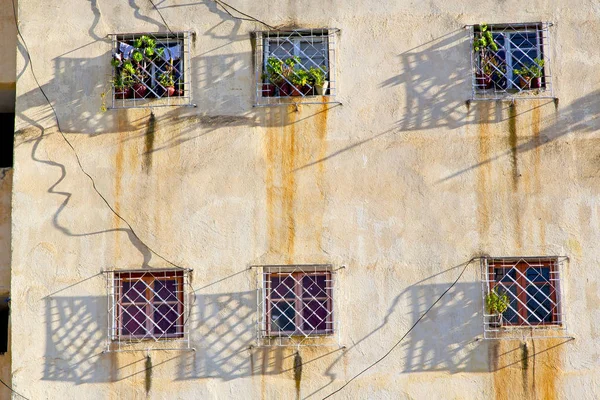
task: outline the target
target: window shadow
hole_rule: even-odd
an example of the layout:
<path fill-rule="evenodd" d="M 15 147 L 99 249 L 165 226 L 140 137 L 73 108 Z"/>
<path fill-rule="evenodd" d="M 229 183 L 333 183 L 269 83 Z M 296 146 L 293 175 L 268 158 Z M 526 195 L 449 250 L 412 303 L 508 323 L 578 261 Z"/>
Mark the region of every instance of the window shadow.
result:
<path fill-rule="evenodd" d="M 404 351 L 404 372 L 410 373 L 416 372 L 446 371 L 451 373 L 466 372 L 485 372 L 489 371 L 486 345 L 483 341 L 479 340 L 482 334 L 481 295 L 481 282 L 459 282 L 453 287 L 414 329 L 406 339 L 402 346 Z M 448 284 L 423 284 L 412 286 L 406 290 L 404 296 L 408 297 L 408 302 L 413 322 L 416 322 L 432 303 L 436 299 L 448 288 Z"/>

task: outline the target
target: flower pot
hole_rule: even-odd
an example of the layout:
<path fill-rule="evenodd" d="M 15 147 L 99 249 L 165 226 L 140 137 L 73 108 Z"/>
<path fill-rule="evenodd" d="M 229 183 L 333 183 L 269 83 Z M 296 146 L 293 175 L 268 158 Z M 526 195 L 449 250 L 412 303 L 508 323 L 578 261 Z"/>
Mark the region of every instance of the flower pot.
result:
<path fill-rule="evenodd" d="M 262 96 L 265 97 L 274 97 L 275 95 L 275 85 L 274 85 L 271 83 L 263 83 L 262 88 Z"/>
<path fill-rule="evenodd" d="M 283 82 L 278 86 L 279 96 L 281 97 L 290 96 L 292 91 L 291 86 L 288 82 Z"/>
<path fill-rule="evenodd" d="M 144 84 L 140 83 L 135 83 L 133 86 L 133 92 L 134 98 L 144 98 L 146 94 L 148 89 L 147 88 Z"/>
<path fill-rule="evenodd" d="M 301 88 L 301 90 L 302 94 L 306 96 L 310 96 L 314 95 L 314 87 L 313 87 L 309 85 L 306 85 Z"/>
<path fill-rule="evenodd" d="M 302 92 L 303 88 L 302 87 L 294 86 L 296 85 L 291 85 L 291 96 L 302 96 L 303 93 Z"/>
<path fill-rule="evenodd" d="M 518 80 L 518 84 L 521 89 L 529 89 L 530 87 L 531 78 L 529 77 L 519 76 Z"/>
<path fill-rule="evenodd" d="M 542 88 L 542 78 L 540 77 L 535 77 L 531 79 L 530 84 L 530 86 L 533 90 L 533 88 L 537 89 Z"/>
<path fill-rule="evenodd" d="M 315 85 L 315 88 L 314 86 L 317 95 L 325 95 L 326 91 L 327 91 L 329 82 L 325 80 L 322 86 Z"/>
<path fill-rule="evenodd" d="M 174 86 L 167 86 L 165 89 L 165 93 L 166 97 L 173 97 L 175 94 L 175 90 Z"/>
<path fill-rule="evenodd" d="M 476 85 L 477 89 L 488 89 L 491 87 L 492 83 L 492 77 L 489 75 L 479 72 L 476 75 Z"/>
<path fill-rule="evenodd" d="M 114 95 L 115 99 L 126 99 L 131 97 L 132 93 L 132 88 L 130 87 L 125 87 L 127 88 L 116 89 L 115 87 L 115 91 Z"/>

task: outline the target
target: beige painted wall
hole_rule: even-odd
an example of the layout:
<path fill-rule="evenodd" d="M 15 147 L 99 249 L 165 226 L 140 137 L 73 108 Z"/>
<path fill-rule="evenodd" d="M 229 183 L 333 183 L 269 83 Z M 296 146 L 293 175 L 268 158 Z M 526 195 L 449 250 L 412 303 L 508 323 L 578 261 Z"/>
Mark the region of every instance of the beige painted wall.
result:
<path fill-rule="evenodd" d="M 193 268 L 194 303 L 191 320 L 193 353 L 155 352 L 151 377 L 144 372 L 145 353 L 102 354 L 106 332 L 106 291 L 101 269 L 162 267 L 166 264 L 149 253 L 95 193 L 57 129 L 51 113 L 27 69 L 17 82 L 17 127 L 12 218 L 13 387 L 29 398 L 155 398 L 322 398 L 383 355 L 460 273 L 458 266 L 479 255 L 565 255 L 570 257 L 564 276 L 565 311 L 574 340 L 526 341 L 536 356 L 522 363 L 523 341 L 482 342 L 481 295 L 477 263 L 471 263 L 459 283 L 389 357 L 348 386 L 338 398 L 596 399 L 600 396 L 600 334 L 595 323 L 598 317 L 599 202 L 598 135 L 600 107 L 598 69 L 600 54 L 593 40 L 600 32 L 600 8 L 583 0 L 548 2 L 485 1 L 475 8 L 454 0 L 426 3 L 354 1 L 347 5 L 303 0 L 273 2 L 235 1 L 235 6 L 272 24 L 341 28 L 337 54 L 340 106 L 303 106 L 299 108 L 253 108 L 251 32 L 261 26 L 233 20 L 211 2 L 168 1 L 159 5 L 172 30 L 194 30 L 197 35 L 192 47 L 194 101 L 199 107 L 157 109 L 154 132 L 149 131 L 149 109 L 100 112 L 100 97 L 110 74 L 108 33 L 165 30 L 159 17 L 147 2 L 43 2 L 24 0 L 19 3 L 20 22 L 39 80 L 56 108 L 63 131 L 105 197 L 150 247 L 181 265 Z M 250 349 L 254 339 L 255 277 L 247 267 L 259 263 L 322 263 L 348 266 L 337 277 L 341 348 L 300 349 L 304 365 L 298 387 L 293 372 L 294 349 Z M 560 103 L 544 100 L 517 101 L 513 110 L 505 103 L 464 104 L 470 95 L 469 44 L 464 24 L 501 22 L 552 21 L 554 85 Z M 17 69 L 27 66 L 23 56 L 18 56 Z"/>

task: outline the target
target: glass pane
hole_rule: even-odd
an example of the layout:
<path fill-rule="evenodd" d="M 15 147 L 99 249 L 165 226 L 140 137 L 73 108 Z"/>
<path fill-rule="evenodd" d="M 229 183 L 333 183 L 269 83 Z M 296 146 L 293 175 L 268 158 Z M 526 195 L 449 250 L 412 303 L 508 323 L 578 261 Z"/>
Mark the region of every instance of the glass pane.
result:
<path fill-rule="evenodd" d="M 160 335 L 165 334 L 174 334 L 178 333 L 178 327 L 177 327 L 179 316 L 178 309 L 178 305 L 169 305 L 163 304 L 155 307 L 154 312 L 154 322 L 159 326 L 154 326 L 154 334 Z M 181 329 L 179 327 L 179 332 Z"/>
<path fill-rule="evenodd" d="M 154 291 L 155 293 L 154 298 L 154 302 L 160 302 L 177 301 L 177 291 L 178 289 L 177 280 L 154 280 Z"/>
<path fill-rule="evenodd" d="M 503 48 L 505 45 L 505 38 L 504 34 L 498 33 L 493 33 L 492 35 L 493 39 L 498 46 L 499 48 Z"/>
<path fill-rule="evenodd" d="M 303 323 L 303 333 L 309 333 L 314 330 L 322 330 L 331 329 L 327 323 L 327 317 L 329 313 L 327 307 L 327 301 L 310 301 L 304 303 L 304 308 L 302 313 L 304 318 Z"/>
<path fill-rule="evenodd" d="M 511 47 L 516 48 L 522 49 L 531 48 L 535 48 L 537 44 L 537 32 L 520 32 L 518 33 L 513 33 L 510 37 Z"/>
<path fill-rule="evenodd" d="M 300 42 L 300 53 L 301 63 L 306 70 L 312 67 L 316 68 L 320 67 L 326 71 L 327 69 L 326 65 L 327 55 L 327 41 L 321 38 L 313 38 L 315 39 L 304 40 Z"/>
<path fill-rule="evenodd" d="M 145 295 L 145 291 L 148 286 L 141 280 L 137 280 L 133 281 L 122 281 L 122 297 L 121 301 L 125 303 L 142 302 L 146 301 Z"/>
<path fill-rule="evenodd" d="M 271 295 L 272 299 L 294 299 L 295 297 L 294 288 L 296 283 L 292 276 L 284 276 L 272 275 L 271 278 Z"/>
<path fill-rule="evenodd" d="M 284 38 L 277 39 L 269 39 L 269 56 L 273 56 L 281 60 L 284 60 L 293 56 L 293 43 L 288 40 Z"/>
<path fill-rule="evenodd" d="M 327 293 L 326 289 L 327 285 L 327 275 L 307 275 L 302 278 L 302 284 L 303 288 L 302 299 L 311 299 L 319 297 L 327 297 Z"/>
<path fill-rule="evenodd" d="M 553 308 L 552 303 L 546 296 L 550 299 L 551 287 L 548 285 L 542 286 L 530 285 L 527 288 L 528 299 L 527 300 L 527 306 L 530 310 L 527 321 L 534 324 L 541 323 L 538 318 L 542 320 L 542 322 L 551 323 L 552 321 L 552 312 Z"/>
<path fill-rule="evenodd" d="M 271 309 L 271 331 L 275 332 L 282 331 L 295 331 L 295 317 L 296 313 L 292 303 L 284 302 L 273 302 Z"/>
<path fill-rule="evenodd" d="M 493 279 L 497 282 L 501 282 L 507 284 L 512 284 L 516 278 L 516 271 L 512 268 L 509 267 L 505 268 L 496 268 L 495 271 L 495 279 Z"/>
<path fill-rule="evenodd" d="M 518 68 L 520 69 L 524 67 L 530 67 L 534 64 L 534 60 L 537 56 L 537 50 L 530 50 L 526 51 L 516 50 L 512 52 L 513 66 L 512 64 L 513 69 Z"/>
<path fill-rule="evenodd" d="M 121 320 L 122 326 L 122 335 L 140 335 L 142 336 L 146 334 L 145 325 L 146 327 L 147 316 L 144 309 L 146 307 L 144 306 L 127 305 L 122 307 L 122 316 Z"/>
<path fill-rule="evenodd" d="M 519 304 L 516 298 L 517 294 L 517 286 L 511 286 L 506 290 L 502 288 L 498 288 L 497 291 L 500 294 L 506 293 L 509 298 L 509 306 L 502 316 L 505 322 L 509 324 L 520 324 L 522 321 L 517 314 L 519 308 Z"/>
<path fill-rule="evenodd" d="M 549 282 L 550 278 L 550 267 L 529 267 L 526 271 L 526 275 L 527 279 L 533 282 Z"/>

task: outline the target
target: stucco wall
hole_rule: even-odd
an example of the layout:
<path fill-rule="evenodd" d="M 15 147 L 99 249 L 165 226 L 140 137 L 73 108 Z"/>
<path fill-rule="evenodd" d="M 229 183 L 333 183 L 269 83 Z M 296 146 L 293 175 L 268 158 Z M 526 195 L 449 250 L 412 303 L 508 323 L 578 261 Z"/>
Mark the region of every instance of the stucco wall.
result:
<path fill-rule="evenodd" d="M 0 0 L 0 49 L 2 53 L 0 60 L 0 112 L 10 112 L 14 111 L 15 94 L 16 70 L 17 34 L 14 19 L 14 12 L 11 0 Z"/>
<path fill-rule="evenodd" d="M 151 374 L 145 373 L 145 352 L 103 354 L 107 320 L 105 282 L 100 270 L 168 266 L 150 252 L 106 206 L 78 167 L 74 153 L 56 130 L 54 117 L 27 69 L 17 81 L 17 138 L 13 192 L 12 331 L 14 389 L 31 398 L 183 398 L 322 398 L 383 355 L 456 278 L 465 262 L 480 255 L 568 255 L 564 278 L 565 311 L 574 340 L 556 339 L 496 342 L 481 341 L 481 293 L 477 262 L 470 263 L 460 281 L 390 356 L 349 385 L 337 398 L 498 398 L 594 399 L 600 396 L 600 334 L 594 323 L 598 316 L 598 195 L 600 179 L 597 149 L 600 106 L 597 72 L 600 56 L 593 40 L 600 30 L 600 7 L 584 1 L 518 3 L 485 1 L 476 8 L 454 0 L 430 3 L 354 1 L 347 5 L 311 1 L 235 1 L 235 6 L 272 24 L 340 28 L 337 57 L 340 105 L 253 109 L 252 31 L 262 26 L 232 19 L 212 2 L 168 1 L 159 5 L 172 30 L 195 30 L 192 50 L 195 108 L 154 109 L 155 124 L 150 124 L 149 109 L 99 111 L 110 73 L 108 33 L 165 30 L 158 15 L 147 2 L 19 1 L 20 26 L 30 48 L 37 77 L 55 107 L 63 130 L 99 190 L 149 247 L 182 266 L 193 268 L 192 344 L 196 352 L 153 352 Z M 337 301 L 342 348 L 300 348 L 303 365 L 301 379 L 294 379 L 294 349 L 254 349 L 255 275 L 247 267 L 261 264 L 326 263 L 347 267 L 339 272 Z M 469 36 L 463 25 L 484 22 L 553 21 L 553 82 L 559 102 L 541 99 L 503 103 L 465 104 L 470 94 Z M 25 58 L 18 56 L 18 71 L 28 66 Z"/>

